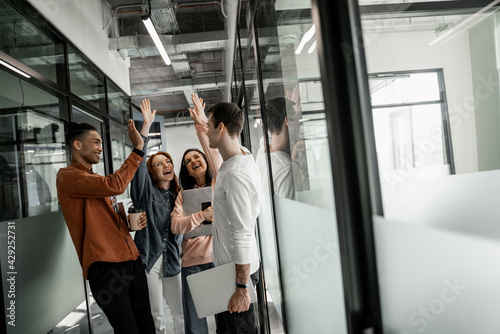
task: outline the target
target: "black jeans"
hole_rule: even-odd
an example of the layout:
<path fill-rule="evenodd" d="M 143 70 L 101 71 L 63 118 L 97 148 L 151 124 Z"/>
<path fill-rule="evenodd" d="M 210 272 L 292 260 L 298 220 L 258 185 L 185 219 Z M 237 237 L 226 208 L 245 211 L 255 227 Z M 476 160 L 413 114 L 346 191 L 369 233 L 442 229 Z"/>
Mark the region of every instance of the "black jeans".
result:
<path fill-rule="evenodd" d="M 148 291 L 147 282 L 145 274 L 145 268 L 140 257 L 134 261 L 128 261 L 116 263 L 106 262 L 96 262 L 92 263 L 88 270 L 88 280 L 94 299 L 101 308 L 107 317 L 116 334 L 155 334 L 155 327 L 151 312 Z"/>
<path fill-rule="evenodd" d="M 258 321 L 255 307 L 256 307 L 255 303 L 252 303 L 247 311 L 239 313 L 229 313 L 229 311 L 226 311 L 218 315 L 219 317 L 223 316 L 224 323 L 222 324 L 217 323 L 217 334 L 258 334 Z M 259 282 L 260 267 L 257 271 L 250 276 L 252 282 L 254 286 Z"/>

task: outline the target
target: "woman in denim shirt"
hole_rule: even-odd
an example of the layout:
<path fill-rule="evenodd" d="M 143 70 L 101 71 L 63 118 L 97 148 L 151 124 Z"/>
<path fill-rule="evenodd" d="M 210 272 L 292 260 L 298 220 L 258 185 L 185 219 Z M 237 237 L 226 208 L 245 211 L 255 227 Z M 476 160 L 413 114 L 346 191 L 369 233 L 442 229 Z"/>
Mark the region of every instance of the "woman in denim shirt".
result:
<path fill-rule="evenodd" d="M 183 235 L 176 235 L 171 232 L 171 212 L 174 206 L 176 197 L 180 190 L 175 174 L 171 156 L 165 152 L 158 152 L 141 163 L 131 183 L 131 195 L 134 206 L 146 211 L 148 223 L 146 228 L 135 233 L 135 242 L 141 254 L 142 261 L 146 264 L 146 274 L 148 283 L 149 297 L 157 334 L 165 334 L 165 324 L 163 310 L 163 297 L 172 313 L 175 334 L 184 333 L 184 325 L 181 292 L 181 279 L 180 250 Z M 143 150 L 147 155 L 147 145 L 150 126 L 154 120 L 156 111 L 151 112 L 149 100 L 143 100 L 140 106 L 144 121 L 141 133 L 145 142 Z"/>

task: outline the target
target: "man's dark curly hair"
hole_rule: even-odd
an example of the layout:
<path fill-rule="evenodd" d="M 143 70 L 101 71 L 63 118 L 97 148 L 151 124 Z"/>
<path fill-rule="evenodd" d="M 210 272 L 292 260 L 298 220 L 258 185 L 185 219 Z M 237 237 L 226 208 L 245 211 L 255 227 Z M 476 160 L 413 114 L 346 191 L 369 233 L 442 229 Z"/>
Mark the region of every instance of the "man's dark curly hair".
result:
<path fill-rule="evenodd" d="M 76 140 L 80 140 L 88 135 L 88 132 L 92 131 L 96 131 L 97 133 L 97 129 L 92 125 L 87 123 L 81 123 L 69 122 L 66 126 L 66 145 L 70 148 L 71 148 L 74 141 Z"/>

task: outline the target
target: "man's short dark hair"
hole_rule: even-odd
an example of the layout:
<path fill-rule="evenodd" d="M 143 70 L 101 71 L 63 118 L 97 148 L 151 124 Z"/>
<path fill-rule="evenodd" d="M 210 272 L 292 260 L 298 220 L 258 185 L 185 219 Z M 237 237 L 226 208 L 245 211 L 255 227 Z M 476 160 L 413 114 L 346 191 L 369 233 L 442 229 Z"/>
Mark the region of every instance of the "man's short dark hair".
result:
<path fill-rule="evenodd" d="M 217 128 L 220 123 L 222 122 L 228 130 L 228 134 L 232 137 L 237 136 L 241 133 L 244 124 L 244 120 L 243 113 L 239 107 L 233 103 L 223 102 L 215 105 L 210 108 L 207 112 L 212 114 L 212 121 L 214 125 L 214 128 Z"/>
<path fill-rule="evenodd" d="M 85 137 L 87 136 L 90 131 L 95 131 L 97 132 L 96 128 L 92 125 L 87 123 L 81 123 L 69 122 L 66 126 L 66 145 L 71 149 L 72 145 L 75 140 L 80 140 Z"/>
<path fill-rule="evenodd" d="M 265 106 L 266 114 L 267 126 L 271 133 L 278 135 L 281 133 L 285 119 L 287 116 L 287 108 L 293 108 L 293 102 L 290 101 L 283 97 L 277 97 L 267 101 Z"/>

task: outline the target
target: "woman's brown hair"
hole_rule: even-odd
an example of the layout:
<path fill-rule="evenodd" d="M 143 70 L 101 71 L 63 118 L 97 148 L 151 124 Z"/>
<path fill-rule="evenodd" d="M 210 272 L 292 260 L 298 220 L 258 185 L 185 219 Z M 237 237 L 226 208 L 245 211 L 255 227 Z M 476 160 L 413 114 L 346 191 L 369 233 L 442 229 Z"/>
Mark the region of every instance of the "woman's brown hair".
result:
<path fill-rule="evenodd" d="M 176 198 L 180 190 L 180 189 L 177 178 L 174 171 L 173 170 L 174 166 L 172 158 L 168 153 L 161 151 L 150 156 L 147 161 L 147 166 L 149 175 L 154 184 L 159 188 L 161 188 L 161 185 L 159 181 L 156 177 L 154 173 L 153 164 L 153 158 L 159 155 L 162 155 L 168 158 L 172 163 L 172 171 L 174 174 L 174 176 L 171 182 L 170 181 L 170 186 L 169 190 L 171 190 L 174 196 L 174 198 Z"/>

